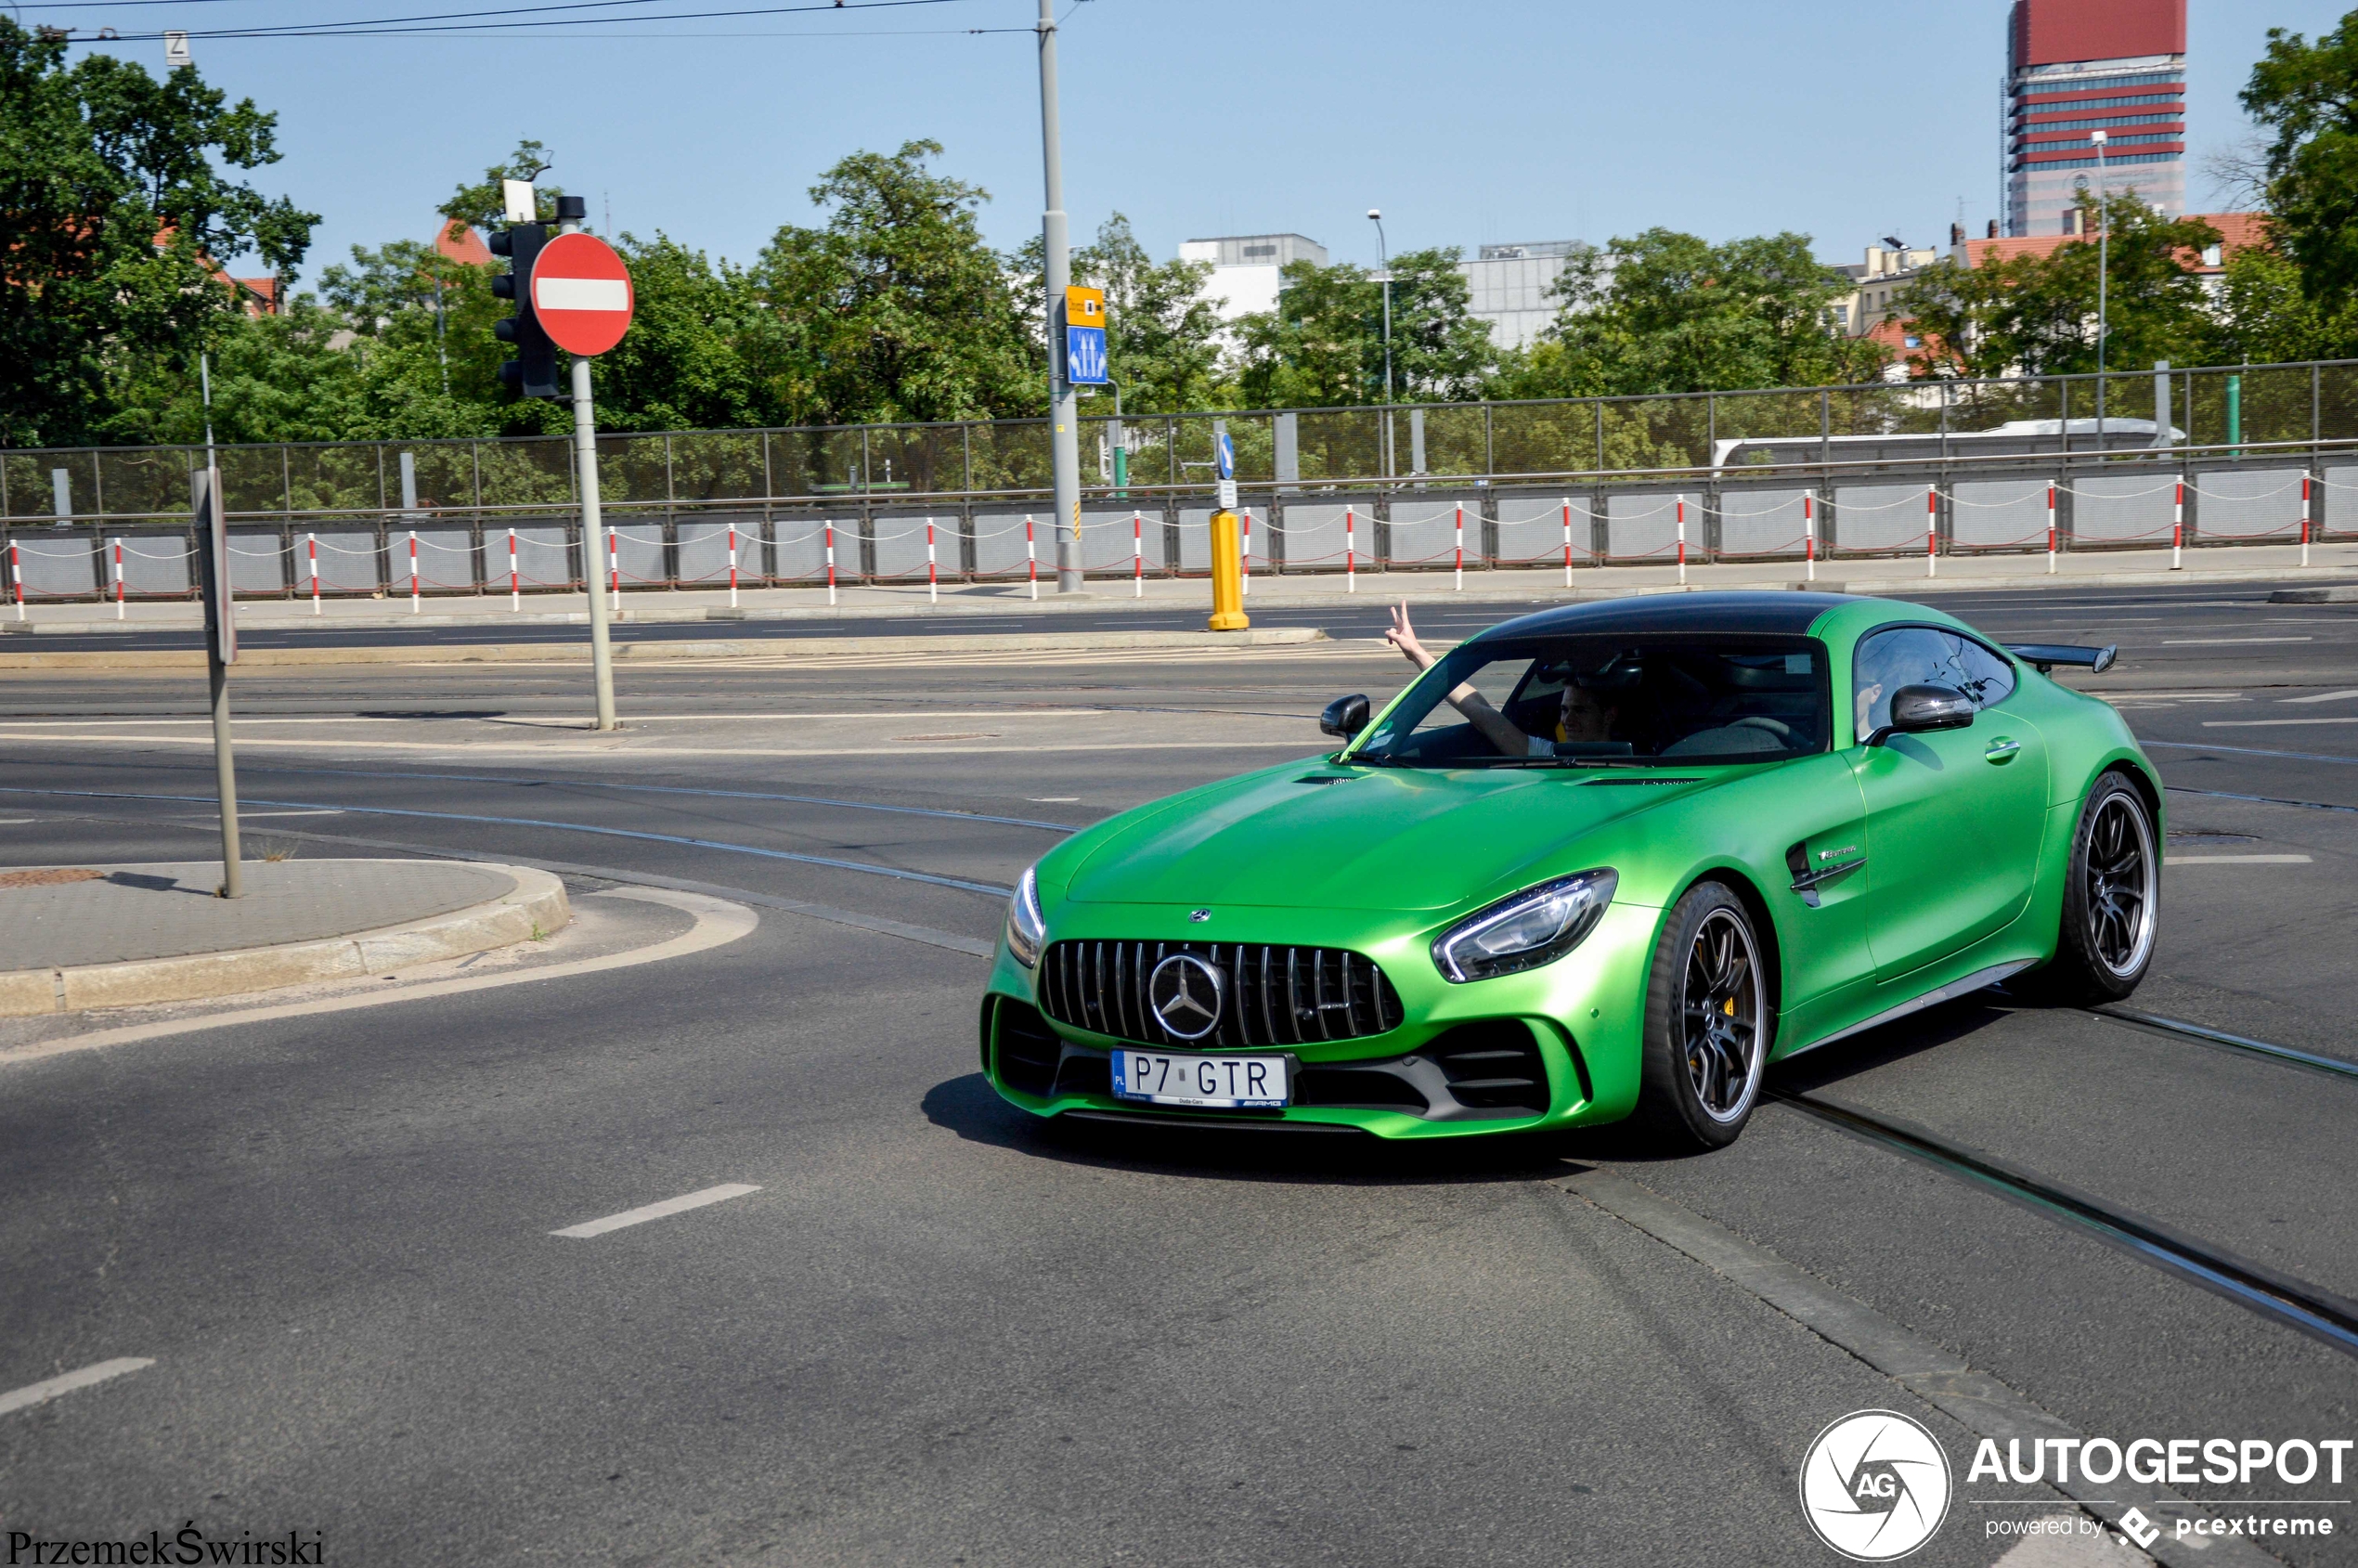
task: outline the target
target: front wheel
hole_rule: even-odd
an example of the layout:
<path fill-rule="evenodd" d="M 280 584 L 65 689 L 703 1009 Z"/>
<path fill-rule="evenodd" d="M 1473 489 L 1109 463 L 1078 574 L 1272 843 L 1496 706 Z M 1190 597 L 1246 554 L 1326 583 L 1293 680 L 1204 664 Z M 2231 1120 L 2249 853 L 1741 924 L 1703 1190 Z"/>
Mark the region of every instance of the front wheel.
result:
<path fill-rule="evenodd" d="M 1759 944 L 1749 911 L 1724 885 L 1706 881 L 1690 889 L 1672 909 L 1652 966 L 1648 995 L 1639 1112 L 1665 1140 L 1680 1147 L 1708 1149 L 1726 1147 L 1739 1135 L 1756 1103 L 1774 1028 Z"/>
<path fill-rule="evenodd" d="M 2120 1001 L 2131 993 L 2146 973 L 2156 946 L 2160 857 L 2151 815 L 2142 794 L 2118 772 L 2106 772 L 2095 784 L 2085 802 L 2072 845 L 2055 956 L 2036 977 L 2033 988 L 2056 1002 L 2078 1005 Z"/>

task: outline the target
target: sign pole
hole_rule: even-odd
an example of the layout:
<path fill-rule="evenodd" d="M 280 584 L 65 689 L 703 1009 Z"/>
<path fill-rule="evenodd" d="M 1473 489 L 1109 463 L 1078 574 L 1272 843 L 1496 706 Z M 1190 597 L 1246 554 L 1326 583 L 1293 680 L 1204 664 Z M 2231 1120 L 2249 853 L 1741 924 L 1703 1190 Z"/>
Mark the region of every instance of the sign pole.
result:
<path fill-rule="evenodd" d="M 217 892 L 225 900 L 242 897 L 241 864 L 235 771 L 227 686 L 227 667 L 238 657 L 227 545 L 218 468 L 210 466 L 191 473 L 199 531 L 198 558 L 204 608 L 211 718 L 214 744 L 224 875 Z"/>
<path fill-rule="evenodd" d="M 572 356 L 571 371 L 576 449 L 582 512 L 584 560 L 588 567 L 590 622 L 596 711 L 595 729 L 602 732 L 617 730 L 613 682 L 607 606 L 594 570 L 602 553 L 602 522 L 599 486 L 590 357 L 578 355 Z"/>

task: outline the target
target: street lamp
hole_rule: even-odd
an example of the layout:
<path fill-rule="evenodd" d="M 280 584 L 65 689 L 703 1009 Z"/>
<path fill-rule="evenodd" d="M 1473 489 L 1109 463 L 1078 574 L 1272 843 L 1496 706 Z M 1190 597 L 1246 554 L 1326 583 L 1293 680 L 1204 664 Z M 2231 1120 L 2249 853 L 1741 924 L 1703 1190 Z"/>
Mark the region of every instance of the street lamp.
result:
<path fill-rule="evenodd" d="M 2105 447 L 2105 355 L 2107 331 L 2108 224 L 2105 220 L 2106 178 L 2105 158 L 2107 135 L 2104 129 L 2091 132 L 2099 174 L 2096 195 L 2100 249 L 2099 272 L 2099 331 L 2097 348 L 2097 408 L 2099 449 Z"/>
<path fill-rule="evenodd" d="M 1392 352 L 1391 284 L 1388 259 L 1388 245 L 1385 239 L 1380 208 L 1369 208 L 1367 215 L 1378 227 L 1383 306 L 1382 336 L 1384 372 L 1384 401 L 1386 408 L 1383 447 L 1385 476 L 1390 477 L 1393 471 L 1393 434 L 1390 407 L 1393 399 Z"/>

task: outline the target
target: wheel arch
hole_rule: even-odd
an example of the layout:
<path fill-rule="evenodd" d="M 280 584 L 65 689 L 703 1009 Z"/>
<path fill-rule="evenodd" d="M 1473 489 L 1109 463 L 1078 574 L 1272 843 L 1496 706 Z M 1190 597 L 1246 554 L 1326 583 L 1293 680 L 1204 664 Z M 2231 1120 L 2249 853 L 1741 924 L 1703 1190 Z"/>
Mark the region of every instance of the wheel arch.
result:
<path fill-rule="evenodd" d="M 1662 935 L 1667 933 L 1667 911 L 1699 885 L 1713 881 L 1724 887 L 1744 908 L 1753 923 L 1756 936 L 1762 945 L 1769 989 L 1768 1004 L 1772 1013 L 1781 1019 L 1784 978 L 1781 939 L 1767 898 L 1750 872 L 1740 864 L 1724 863 L 1702 867 L 1690 876 L 1665 908 Z"/>

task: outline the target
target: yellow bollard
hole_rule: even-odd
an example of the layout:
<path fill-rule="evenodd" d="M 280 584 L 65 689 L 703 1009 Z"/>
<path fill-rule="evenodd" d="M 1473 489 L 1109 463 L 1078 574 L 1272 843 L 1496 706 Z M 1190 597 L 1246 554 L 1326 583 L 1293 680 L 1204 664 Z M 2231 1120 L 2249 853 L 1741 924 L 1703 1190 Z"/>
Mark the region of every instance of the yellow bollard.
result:
<path fill-rule="evenodd" d="M 1207 628 L 1215 632 L 1245 629 L 1250 625 L 1241 607 L 1242 593 L 1239 518 L 1233 511 L 1215 511 L 1210 522 L 1213 609 Z"/>

